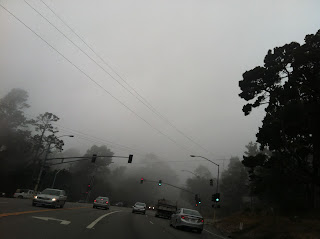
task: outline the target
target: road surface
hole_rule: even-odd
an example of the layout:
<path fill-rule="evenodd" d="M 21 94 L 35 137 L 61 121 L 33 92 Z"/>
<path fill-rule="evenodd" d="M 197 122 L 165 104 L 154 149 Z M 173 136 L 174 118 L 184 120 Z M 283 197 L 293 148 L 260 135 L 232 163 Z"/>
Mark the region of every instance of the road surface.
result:
<path fill-rule="evenodd" d="M 65 208 L 61 209 L 54 209 L 46 207 L 31 207 L 31 200 L 25 199 L 0 198 L 0 234 L 2 239 L 25 239 L 29 238 L 36 239 L 62 239 L 67 238 L 86 239 L 93 238 L 98 239 L 102 238 L 121 239 L 192 239 L 196 238 L 209 239 L 225 239 L 214 228 L 207 226 L 201 234 L 194 232 L 179 230 L 173 228 L 169 226 L 169 220 L 154 217 L 154 211 L 147 211 L 147 215 L 136 214 L 132 214 L 131 209 L 122 207 L 112 207 L 108 210 L 100 209 L 93 209 L 91 204 L 73 203 L 66 203 Z"/>

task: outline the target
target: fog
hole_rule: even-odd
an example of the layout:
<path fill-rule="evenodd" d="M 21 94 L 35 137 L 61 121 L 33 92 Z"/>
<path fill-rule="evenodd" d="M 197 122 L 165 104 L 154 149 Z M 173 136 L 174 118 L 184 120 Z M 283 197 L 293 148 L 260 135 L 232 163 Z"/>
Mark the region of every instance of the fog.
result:
<path fill-rule="evenodd" d="M 139 0 L 134 2 L 125 0 L 115 1 L 43 1 L 58 14 L 109 66 L 98 57 L 39 0 L 27 1 L 79 47 L 82 52 L 23 1 L 12 0 L 0 3 L 62 54 L 61 56 L 5 10 L 0 7 L 0 99 L 13 88 L 21 88 L 29 93 L 27 116 L 31 118 L 45 112 L 52 112 L 60 118 L 56 125 L 61 135 L 72 133 L 74 137 L 65 139 L 65 150 L 73 148 L 82 156 L 92 145 L 107 145 L 116 155 L 123 156 L 134 155 L 133 164 L 127 165 L 126 159 L 115 159 L 109 167 L 113 169 L 126 165 L 128 176 L 135 175 L 137 168 L 159 165 L 155 162 L 147 164 L 144 155 L 153 154 L 161 161 L 171 161 L 166 164 L 177 179 L 176 183 L 182 186 L 191 175 L 181 170 L 193 171 L 200 165 L 206 166 L 216 176 L 216 167 L 205 160 L 190 158 L 190 154 L 204 156 L 226 167 L 231 156 L 242 158 L 246 145 L 254 139 L 264 115 L 262 108 L 245 117 L 242 111 L 243 102 L 240 98 L 238 83 L 245 71 L 263 63 L 263 58 L 269 49 L 293 41 L 302 42 L 305 35 L 318 31 L 320 20 L 320 2 L 291 0 L 277 1 L 196 1 L 192 0 L 162 1 Z M 149 103 L 158 113 L 154 112 L 144 105 Z M 122 82 L 131 93 L 116 82 Z M 141 95 L 148 103 L 141 103 Z M 89 59 L 82 51 L 89 55 L 95 62 Z M 77 68 L 68 62 L 64 57 L 70 60 Z M 77 69 L 81 69 L 91 80 Z M 164 178 L 169 175 L 156 175 Z M 128 87 L 123 79 L 133 88 Z"/>

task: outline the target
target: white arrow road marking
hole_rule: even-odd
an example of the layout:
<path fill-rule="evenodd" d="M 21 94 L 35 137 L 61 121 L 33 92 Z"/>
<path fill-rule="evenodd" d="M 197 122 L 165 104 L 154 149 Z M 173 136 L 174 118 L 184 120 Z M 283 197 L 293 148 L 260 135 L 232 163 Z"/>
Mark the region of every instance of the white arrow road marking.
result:
<path fill-rule="evenodd" d="M 58 219 L 47 217 L 39 217 L 33 216 L 33 218 L 34 218 L 47 221 L 51 220 L 55 221 L 59 221 L 61 223 L 59 224 L 66 225 L 67 225 L 71 223 L 70 221 L 69 221 Z"/>
<path fill-rule="evenodd" d="M 148 221 L 152 224 L 155 224 L 151 221 Z"/>
<path fill-rule="evenodd" d="M 105 217 L 114 213 L 120 212 L 122 211 L 115 211 L 108 213 L 101 216 L 94 221 L 85 228 L 89 229 L 92 229 L 99 221 Z"/>

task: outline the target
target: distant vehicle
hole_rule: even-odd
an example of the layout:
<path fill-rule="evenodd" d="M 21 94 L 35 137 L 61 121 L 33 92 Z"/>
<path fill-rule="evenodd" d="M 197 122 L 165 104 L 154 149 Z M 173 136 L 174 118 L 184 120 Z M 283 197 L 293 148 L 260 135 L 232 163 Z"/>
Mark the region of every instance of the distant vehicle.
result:
<path fill-rule="evenodd" d="M 160 199 L 155 207 L 156 212 L 155 217 L 157 217 L 170 218 L 172 214 L 176 212 L 177 208 L 177 204 L 165 199 Z"/>
<path fill-rule="evenodd" d="M 155 210 L 155 207 L 153 206 L 148 206 L 148 209 L 151 210 Z"/>
<path fill-rule="evenodd" d="M 93 203 L 93 208 L 103 208 L 107 209 L 111 208 L 109 206 L 110 202 L 108 197 L 104 197 L 100 196 L 96 198 Z"/>
<path fill-rule="evenodd" d="M 63 208 L 67 199 L 67 197 L 65 191 L 63 190 L 48 188 L 47 188 L 36 196 L 34 198 L 32 204 L 33 206 L 40 205 L 44 205 L 51 206 L 55 208 L 59 207 L 62 208 Z"/>
<path fill-rule="evenodd" d="M 122 207 L 124 206 L 124 203 L 122 202 L 118 202 L 114 204 L 115 206 Z"/>
<path fill-rule="evenodd" d="M 26 198 L 33 198 L 34 191 L 29 189 L 17 189 L 13 196 L 15 198 L 19 198 L 21 199 Z"/>
<path fill-rule="evenodd" d="M 145 214 L 146 212 L 146 204 L 141 202 L 136 202 L 134 206 L 133 205 L 132 213 L 141 213 Z"/>
<path fill-rule="evenodd" d="M 177 211 L 177 212 L 171 216 L 170 225 L 176 228 L 189 228 L 193 230 L 195 230 L 199 233 L 201 233 L 203 229 L 204 224 L 204 220 L 200 213 L 198 211 L 190 209 L 182 208 L 178 210 Z"/>
<path fill-rule="evenodd" d="M 4 192 L 0 192 L 0 197 L 6 197 L 6 193 Z"/>

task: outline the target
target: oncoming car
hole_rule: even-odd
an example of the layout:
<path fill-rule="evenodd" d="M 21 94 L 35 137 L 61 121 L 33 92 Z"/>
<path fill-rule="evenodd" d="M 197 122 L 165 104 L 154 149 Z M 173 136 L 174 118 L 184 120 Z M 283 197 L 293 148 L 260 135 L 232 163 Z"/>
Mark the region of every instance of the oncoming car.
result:
<path fill-rule="evenodd" d="M 155 210 L 155 207 L 153 206 L 148 206 L 148 209 L 151 210 Z"/>
<path fill-rule="evenodd" d="M 96 198 L 93 203 L 93 208 L 100 208 L 109 209 L 110 202 L 108 197 L 104 197 L 100 196 Z"/>
<path fill-rule="evenodd" d="M 179 208 L 176 213 L 171 216 L 170 225 L 176 228 L 188 228 L 194 230 L 195 230 L 199 233 L 201 233 L 203 229 L 204 225 L 204 220 L 200 213 L 198 211 L 190 209 L 183 208 Z"/>
<path fill-rule="evenodd" d="M 34 198 L 32 202 L 33 207 L 34 206 L 39 205 L 44 205 L 51 206 L 56 208 L 57 207 L 63 208 L 67 199 L 67 197 L 65 191 L 63 190 L 48 188 L 46 189 L 36 196 Z"/>

